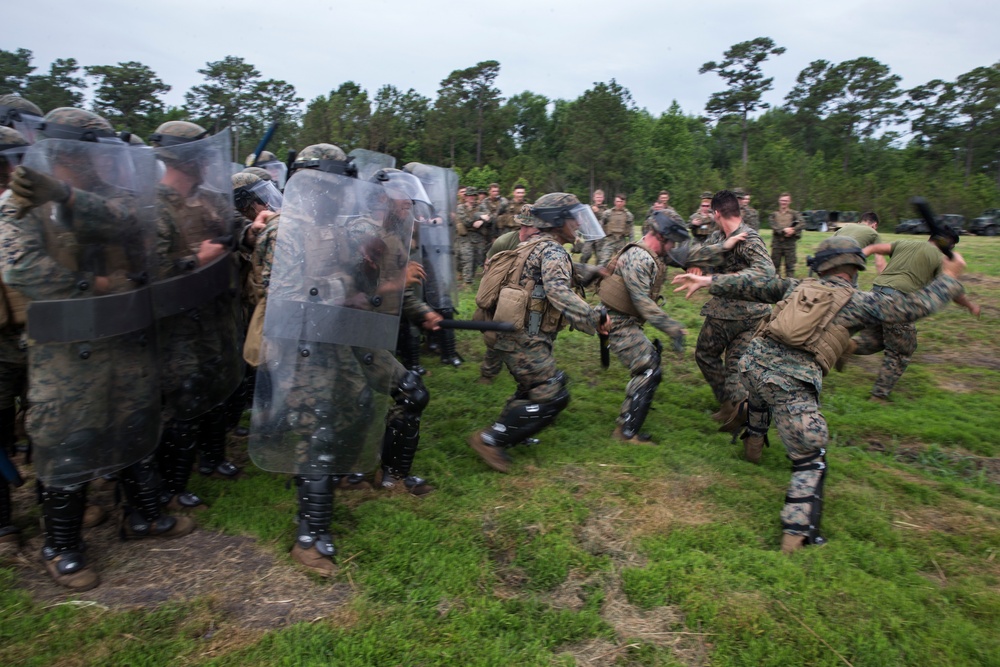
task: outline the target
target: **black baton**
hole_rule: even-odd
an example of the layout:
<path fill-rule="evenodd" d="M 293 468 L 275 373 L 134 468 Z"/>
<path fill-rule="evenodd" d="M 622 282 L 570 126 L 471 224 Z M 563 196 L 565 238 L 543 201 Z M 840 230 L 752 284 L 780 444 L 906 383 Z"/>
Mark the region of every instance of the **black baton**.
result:
<path fill-rule="evenodd" d="M 515 328 L 512 323 L 446 319 L 442 319 L 436 323 L 441 329 L 457 329 L 483 331 L 506 332 L 514 332 Z"/>

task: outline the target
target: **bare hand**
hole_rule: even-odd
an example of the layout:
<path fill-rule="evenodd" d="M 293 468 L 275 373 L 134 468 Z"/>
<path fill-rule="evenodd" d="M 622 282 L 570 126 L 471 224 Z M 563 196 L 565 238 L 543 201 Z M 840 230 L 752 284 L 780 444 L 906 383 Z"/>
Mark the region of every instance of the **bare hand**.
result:
<path fill-rule="evenodd" d="M 690 298 L 697 290 L 707 287 L 711 284 L 711 277 L 688 273 L 684 274 L 680 274 L 674 277 L 671 282 L 680 286 L 674 289 L 674 292 L 686 291 L 686 298 Z"/>
<path fill-rule="evenodd" d="M 439 322 L 444 319 L 440 314 L 435 311 L 431 311 L 425 316 L 421 326 L 426 329 L 432 331 L 440 330 Z"/>
<path fill-rule="evenodd" d="M 687 273 L 696 276 L 700 276 L 705 275 L 703 271 L 700 267 L 694 266 L 686 269 Z"/>
<path fill-rule="evenodd" d="M 484 221 L 480 219 L 481 220 L 476 220 L 472 225 L 474 229 L 478 229 L 481 228 L 484 223 Z"/>
<path fill-rule="evenodd" d="M 953 259 L 950 259 L 946 256 L 942 256 L 942 272 L 954 278 L 958 279 L 965 271 L 966 267 L 966 263 L 963 257 L 957 252 L 953 252 Z"/>
<path fill-rule="evenodd" d="M 981 308 L 978 304 L 970 303 L 968 307 L 969 312 L 973 317 L 980 318 L 981 312 Z"/>
<path fill-rule="evenodd" d="M 788 227 L 783 230 L 783 233 L 787 236 L 792 236 L 795 232 L 794 228 Z"/>
<path fill-rule="evenodd" d="M 426 279 L 426 271 L 420 263 L 411 260 L 407 265 L 406 270 L 406 285 L 410 286 L 418 284 L 422 282 Z"/>
<path fill-rule="evenodd" d="M 197 258 L 199 266 L 203 266 L 226 253 L 228 249 L 227 246 L 208 240 L 203 240 L 197 254 Z"/>
<path fill-rule="evenodd" d="M 724 241 L 723 246 L 724 250 L 731 250 L 739 243 L 746 240 L 748 234 L 747 232 L 743 232 L 729 237 Z"/>

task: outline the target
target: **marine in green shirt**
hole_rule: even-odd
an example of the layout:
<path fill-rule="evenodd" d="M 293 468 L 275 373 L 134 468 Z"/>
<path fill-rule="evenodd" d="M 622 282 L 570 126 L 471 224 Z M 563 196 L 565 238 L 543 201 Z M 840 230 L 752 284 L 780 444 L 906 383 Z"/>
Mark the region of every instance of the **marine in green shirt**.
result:
<path fill-rule="evenodd" d="M 846 223 L 840 226 L 834 236 L 846 236 L 855 239 L 861 248 L 880 243 L 881 239 L 877 231 L 879 220 L 877 214 L 873 211 L 867 211 L 862 215 L 860 223 Z M 882 255 L 875 254 L 876 269 L 879 274 L 885 269 L 886 261 Z"/>

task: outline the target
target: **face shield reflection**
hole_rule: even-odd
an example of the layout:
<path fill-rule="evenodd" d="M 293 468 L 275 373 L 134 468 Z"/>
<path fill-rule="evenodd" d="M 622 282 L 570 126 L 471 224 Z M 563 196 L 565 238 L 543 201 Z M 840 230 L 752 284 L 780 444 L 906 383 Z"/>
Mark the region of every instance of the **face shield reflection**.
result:
<path fill-rule="evenodd" d="M 265 170 L 270 174 L 278 190 L 283 189 L 286 182 L 287 172 L 287 166 L 283 162 L 276 160 L 260 163 L 254 166 L 256 166 Z"/>
<path fill-rule="evenodd" d="M 590 206 L 583 204 L 577 204 L 568 210 L 568 216 L 573 218 L 577 223 L 578 227 L 577 232 L 582 238 L 589 241 L 596 240 L 603 238 L 605 234 L 600 224 L 597 220 Z"/>
<path fill-rule="evenodd" d="M 271 211 L 280 212 L 283 202 L 282 194 L 278 190 L 273 182 L 262 180 L 254 184 L 249 188 L 251 192 L 259 198 Z"/>

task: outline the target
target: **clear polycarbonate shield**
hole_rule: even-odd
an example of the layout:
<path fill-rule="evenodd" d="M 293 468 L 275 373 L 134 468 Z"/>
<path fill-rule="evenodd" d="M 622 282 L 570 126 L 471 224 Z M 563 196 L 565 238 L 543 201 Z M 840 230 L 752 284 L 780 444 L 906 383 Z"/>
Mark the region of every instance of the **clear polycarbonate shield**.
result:
<path fill-rule="evenodd" d="M 287 179 L 287 165 L 279 160 L 271 160 L 264 162 L 258 162 L 255 166 L 263 169 L 270 174 L 278 190 L 283 190 Z"/>
<path fill-rule="evenodd" d="M 258 368 L 249 449 L 253 461 L 264 470 L 297 474 L 341 474 L 372 471 L 377 463 L 391 392 L 403 369 L 393 356 L 406 277 L 405 249 L 411 242 L 413 201 L 392 198 L 397 189 L 336 174 L 308 169 L 297 171 L 286 187 L 281 221 L 276 238 L 266 303 L 261 362 Z"/>
<path fill-rule="evenodd" d="M 16 243 L 34 251 L 38 257 L 9 276 L 8 284 L 32 300 L 28 307 L 29 369 L 28 420 L 36 473 L 45 484 L 61 486 L 81 483 L 121 469 L 151 454 L 157 445 L 160 427 L 160 393 L 158 348 L 149 287 L 155 259 L 155 162 L 150 151 L 133 151 L 126 145 L 44 138 L 25 152 L 23 166 L 59 179 L 73 188 L 72 198 L 65 204 L 48 203 L 29 210 L 19 222 Z"/>
<path fill-rule="evenodd" d="M 357 167 L 359 180 L 368 180 L 380 170 L 395 167 L 396 160 L 393 156 L 365 149 L 358 148 L 349 152 L 348 155 Z"/>
<path fill-rule="evenodd" d="M 587 241 L 599 240 L 605 236 L 605 234 L 593 211 L 589 205 L 579 204 L 569 209 L 569 214 L 576 220 L 578 227 L 578 234 Z"/>
<path fill-rule="evenodd" d="M 431 202 L 431 215 L 416 221 L 420 224 L 415 232 L 418 236 L 421 249 L 420 257 L 427 275 L 424 287 L 424 298 L 431 306 L 440 311 L 454 311 L 457 300 L 457 289 L 453 250 L 454 246 L 454 217 L 458 184 L 458 176 L 453 170 L 419 163 L 409 163 L 403 170 L 412 174 L 420 180 Z"/>
<path fill-rule="evenodd" d="M 158 189 L 161 242 L 167 251 L 159 259 L 159 268 L 152 288 L 154 311 L 159 323 L 164 355 L 163 390 L 166 415 L 182 420 L 193 420 L 225 401 L 240 385 L 245 370 L 242 358 L 243 320 L 240 298 L 237 260 L 233 250 L 235 236 L 229 130 L 195 141 L 156 148 L 155 153 L 163 169 L 162 181 Z"/>
<path fill-rule="evenodd" d="M 28 146 L 16 146 L 0 150 L 0 158 L 6 161 L 11 170 L 21 164 L 25 153 L 27 152 Z"/>
<path fill-rule="evenodd" d="M 16 130 L 30 143 L 34 143 L 42 137 L 37 133 L 45 121 L 42 117 L 27 113 L 21 110 L 8 107 L 0 106 L 0 124 L 11 127 Z"/>
<path fill-rule="evenodd" d="M 272 181 L 260 180 L 248 189 L 259 198 L 271 211 L 280 212 L 283 204 L 283 197 L 281 193 Z"/>

